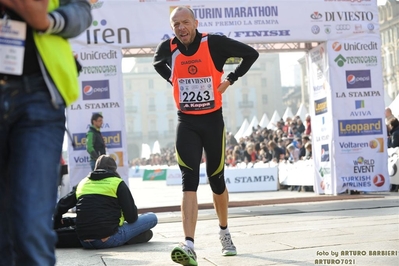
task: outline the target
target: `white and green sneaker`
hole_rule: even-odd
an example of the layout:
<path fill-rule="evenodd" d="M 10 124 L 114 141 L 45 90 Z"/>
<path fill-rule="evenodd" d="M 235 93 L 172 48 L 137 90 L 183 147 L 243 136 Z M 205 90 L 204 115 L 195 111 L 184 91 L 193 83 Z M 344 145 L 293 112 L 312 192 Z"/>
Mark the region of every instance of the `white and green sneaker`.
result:
<path fill-rule="evenodd" d="M 228 232 L 227 234 L 222 235 L 221 234 L 219 238 L 221 242 L 222 246 L 222 255 L 225 256 L 235 256 L 237 253 L 236 247 L 234 245 L 232 241 L 231 236 Z"/>
<path fill-rule="evenodd" d="M 196 266 L 198 265 L 197 260 L 196 262 L 197 258 L 195 251 L 188 246 L 183 243 L 179 243 L 179 245 L 172 250 L 171 255 L 171 259 L 176 263 L 187 266 Z"/>

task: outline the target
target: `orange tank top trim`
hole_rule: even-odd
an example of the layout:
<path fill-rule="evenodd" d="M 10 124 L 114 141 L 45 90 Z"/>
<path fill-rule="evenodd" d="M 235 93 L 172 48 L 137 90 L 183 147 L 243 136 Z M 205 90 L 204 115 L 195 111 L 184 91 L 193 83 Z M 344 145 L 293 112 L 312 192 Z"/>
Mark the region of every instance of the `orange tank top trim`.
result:
<path fill-rule="evenodd" d="M 182 112 L 186 114 L 192 114 L 199 115 L 214 112 L 222 107 L 222 96 L 217 89 L 221 82 L 223 72 L 218 71 L 215 67 L 209 51 L 208 40 L 208 35 L 203 33 L 200 45 L 197 52 L 191 56 L 186 56 L 177 49 L 177 45 L 172 43 L 173 39 L 171 39 L 170 45 L 172 53 L 172 60 L 171 67 L 172 71 L 170 79 L 173 85 L 175 105 Z"/>

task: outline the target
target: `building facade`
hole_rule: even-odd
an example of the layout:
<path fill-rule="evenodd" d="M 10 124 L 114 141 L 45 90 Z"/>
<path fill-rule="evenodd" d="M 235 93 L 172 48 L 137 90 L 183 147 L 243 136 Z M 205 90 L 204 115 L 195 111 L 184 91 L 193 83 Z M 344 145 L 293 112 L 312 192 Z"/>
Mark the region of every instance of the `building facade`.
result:
<path fill-rule="evenodd" d="M 382 61 L 384 86 L 385 92 L 390 99 L 390 100 L 394 100 L 399 93 L 399 1 L 395 0 L 387 0 L 384 5 L 379 6 L 379 19 L 381 39 Z M 390 103 L 386 103 L 387 105 Z"/>

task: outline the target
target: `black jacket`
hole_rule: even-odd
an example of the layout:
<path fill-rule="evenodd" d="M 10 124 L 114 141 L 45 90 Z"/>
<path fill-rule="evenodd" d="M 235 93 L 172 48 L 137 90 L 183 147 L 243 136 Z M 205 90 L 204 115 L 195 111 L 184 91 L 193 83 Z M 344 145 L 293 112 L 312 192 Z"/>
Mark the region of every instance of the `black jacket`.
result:
<path fill-rule="evenodd" d="M 70 208 L 76 207 L 76 211 L 77 215 L 76 220 L 76 231 L 80 240 L 91 239 L 101 239 L 113 235 L 118 229 L 120 216 L 122 211 L 125 219 L 128 223 L 134 223 L 138 218 L 138 212 L 134 200 L 128 187 L 124 181 L 119 183 L 116 194 L 117 194 L 117 198 L 96 194 L 89 194 L 81 196 L 78 200 L 76 197 L 76 192 L 77 186 L 75 186 L 69 194 L 59 200 L 55 210 L 54 219 L 55 224 L 59 223 L 63 214 L 67 212 Z M 91 173 L 89 177 L 92 180 L 103 180 L 110 177 L 119 177 L 117 173 L 100 169 Z"/>
<path fill-rule="evenodd" d="M 390 136 L 388 140 L 388 147 L 391 148 L 399 147 L 399 126 L 397 126 L 391 130 L 390 131 Z"/>
<path fill-rule="evenodd" d="M 235 81 L 246 73 L 259 56 L 259 53 L 251 47 L 245 44 L 222 35 L 208 34 L 208 40 L 209 50 L 216 69 L 222 72 L 224 64 L 228 58 L 235 57 L 242 58 L 242 61 L 238 65 L 234 71 L 228 74 L 229 79 Z M 169 82 L 169 79 L 171 75 L 171 57 L 172 53 L 170 47 L 170 39 L 167 39 L 159 44 L 156 50 L 153 60 L 153 65 L 155 69 L 163 78 Z M 177 46 L 180 52 L 186 56 L 190 56 L 196 53 L 199 48 L 202 35 L 198 30 L 196 36 L 192 44 L 189 45 L 188 49 L 176 38 L 172 41 L 177 44 Z"/>

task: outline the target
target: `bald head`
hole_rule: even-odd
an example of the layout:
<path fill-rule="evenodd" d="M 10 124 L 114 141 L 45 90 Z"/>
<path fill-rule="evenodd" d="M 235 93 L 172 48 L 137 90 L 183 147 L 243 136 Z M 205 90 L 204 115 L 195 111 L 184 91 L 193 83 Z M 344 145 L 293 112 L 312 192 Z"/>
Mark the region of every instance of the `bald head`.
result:
<path fill-rule="evenodd" d="M 183 6 L 178 6 L 180 7 L 176 7 L 171 13 L 170 17 L 171 25 L 173 20 L 172 18 L 176 15 L 176 13 L 181 12 L 187 13 L 193 20 L 195 20 L 195 16 L 194 12 L 190 8 Z"/>
<path fill-rule="evenodd" d="M 198 20 L 196 20 L 193 11 L 185 6 L 175 8 L 171 13 L 170 18 L 170 23 L 176 37 L 181 43 L 187 47 L 194 41 L 196 35 L 196 31 L 198 24 Z"/>
<path fill-rule="evenodd" d="M 385 117 L 388 118 L 392 116 L 392 112 L 390 108 L 388 107 L 386 107 L 385 112 Z"/>

